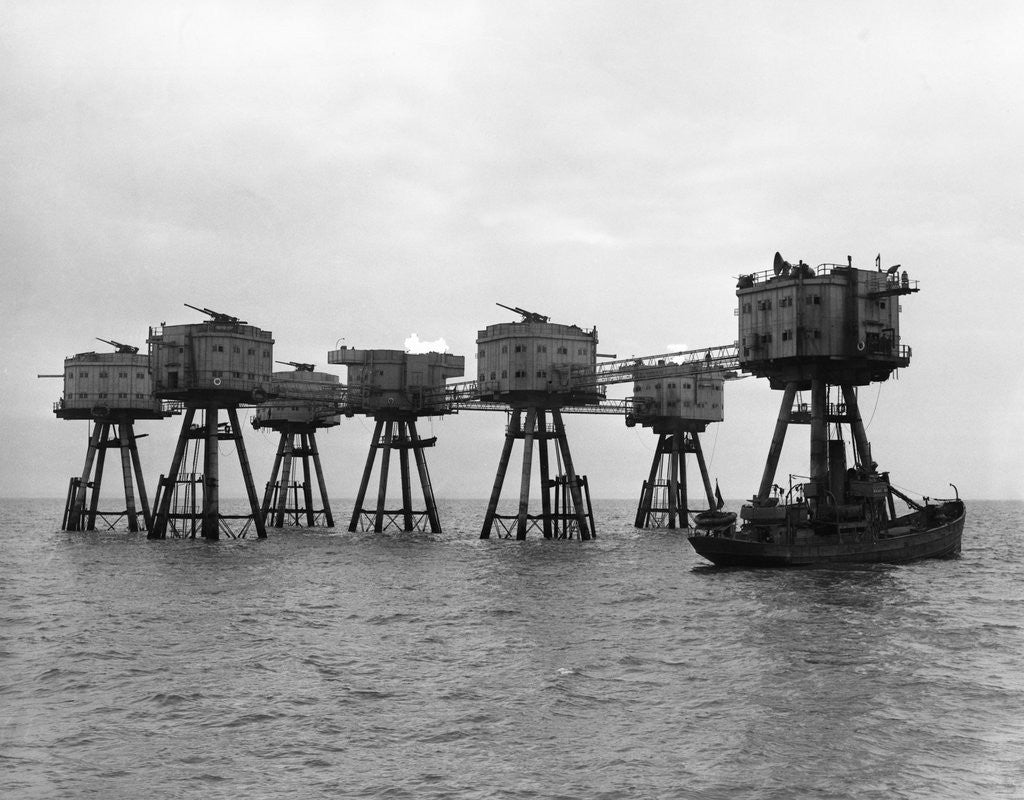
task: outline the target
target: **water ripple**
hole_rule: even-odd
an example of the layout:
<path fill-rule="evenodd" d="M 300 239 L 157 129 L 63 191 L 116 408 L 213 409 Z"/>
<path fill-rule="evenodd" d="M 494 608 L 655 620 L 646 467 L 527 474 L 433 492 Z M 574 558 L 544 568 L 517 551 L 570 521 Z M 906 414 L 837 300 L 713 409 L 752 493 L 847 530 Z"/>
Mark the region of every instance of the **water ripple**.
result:
<path fill-rule="evenodd" d="M 60 509 L 31 504 L 5 507 L 0 581 L 0 796 L 21 798 L 80 797 L 566 798 L 856 798 L 1019 798 L 1024 765 L 1024 687 L 1018 678 L 1024 658 L 1024 611 L 1013 601 L 1024 578 L 1016 525 L 1024 504 L 973 504 L 961 560 L 897 567 L 761 571 L 708 569 L 679 534 L 633 530 L 632 504 L 606 505 L 597 542 L 478 541 L 476 505 L 445 507 L 451 527 L 436 537 L 279 531 L 265 542 L 147 542 L 143 534 L 94 535 L 54 532 Z"/>

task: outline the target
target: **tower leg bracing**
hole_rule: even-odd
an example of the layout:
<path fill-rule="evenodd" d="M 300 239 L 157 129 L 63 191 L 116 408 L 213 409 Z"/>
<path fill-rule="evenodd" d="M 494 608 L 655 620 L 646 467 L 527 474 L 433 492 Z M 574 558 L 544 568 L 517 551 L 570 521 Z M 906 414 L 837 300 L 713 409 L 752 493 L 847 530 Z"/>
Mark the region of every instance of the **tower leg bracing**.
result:
<path fill-rule="evenodd" d="M 325 527 L 333 527 L 334 523 L 313 427 L 305 425 L 293 424 L 282 430 L 271 473 L 260 506 L 260 512 L 267 525 L 280 528 L 287 524 L 298 526 L 316 527 L 322 523 Z M 315 506 L 314 477 L 319 494 L 320 508 Z"/>
<path fill-rule="evenodd" d="M 635 519 L 635 528 L 688 528 L 690 513 L 687 476 L 687 455 L 695 455 L 709 509 L 715 506 L 715 498 L 700 442 L 698 433 L 678 430 L 660 433 L 648 478 L 644 481 Z"/>
<path fill-rule="evenodd" d="M 377 418 L 374 432 L 349 526 L 350 532 L 358 530 L 380 532 L 391 530 L 440 532 L 441 528 L 424 450 L 436 443 L 434 438 L 422 439 L 419 435 L 413 418 L 383 416 Z M 388 496 L 390 487 L 392 455 L 397 455 L 401 506 L 388 508 Z M 365 505 L 379 450 L 380 458 L 375 505 L 369 507 Z M 419 480 L 423 501 L 423 508 L 415 508 L 412 465 L 416 467 L 415 475 Z"/>
<path fill-rule="evenodd" d="M 592 509 L 586 477 L 576 474 L 560 410 L 535 405 L 512 409 L 505 439 L 481 532 L 481 538 L 488 539 L 495 530 L 501 538 L 525 539 L 530 530 L 537 529 L 547 538 L 578 538 L 587 540 L 595 537 Z M 499 514 L 498 507 L 515 442 L 523 440 L 523 457 L 516 514 Z M 529 513 L 533 468 L 533 456 L 535 449 L 539 457 L 541 512 L 538 516 Z M 549 458 L 552 449 L 561 465 L 553 479 Z M 549 427 L 546 420 L 548 412 L 552 421 Z M 554 443 L 553 449 L 548 447 L 549 441 Z"/>
<path fill-rule="evenodd" d="M 765 501 L 770 497 L 783 447 L 787 431 L 792 415 L 793 402 L 796 396 L 797 386 L 796 382 L 790 382 L 785 386 L 776 425 L 762 477 L 756 500 Z"/>
<path fill-rule="evenodd" d="M 170 469 L 159 481 L 150 538 L 163 539 L 169 536 L 191 538 L 199 535 L 208 540 L 218 540 L 222 533 L 232 538 L 244 538 L 252 528 L 258 538 L 266 538 L 264 517 L 257 496 L 235 406 L 206 405 L 201 407 L 191 405 L 186 408 Z M 221 510 L 219 444 L 223 441 L 231 442 L 239 462 L 249 513 L 227 515 Z M 221 425 L 219 418 L 220 408 L 226 408 L 228 422 Z M 203 421 L 197 425 L 193 423 L 200 408 L 203 413 Z M 203 472 L 199 473 L 197 467 L 201 462 Z"/>
<path fill-rule="evenodd" d="M 152 522 L 141 469 L 132 418 L 126 414 L 115 418 L 97 420 L 90 435 L 82 476 L 71 479 L 61 529 L 73 531 L 97 529 L 97 520 L 112 530 L 123 517 L 130 532 L 151 528 Z M 122 510 L 105 510 L 100 508 L 102 482 L 106 451 L 116 447 L 120 452 L 122 483 L 126 507 Z M 142 504 L 142 520 L 140 524 L 136 495 Z"/>

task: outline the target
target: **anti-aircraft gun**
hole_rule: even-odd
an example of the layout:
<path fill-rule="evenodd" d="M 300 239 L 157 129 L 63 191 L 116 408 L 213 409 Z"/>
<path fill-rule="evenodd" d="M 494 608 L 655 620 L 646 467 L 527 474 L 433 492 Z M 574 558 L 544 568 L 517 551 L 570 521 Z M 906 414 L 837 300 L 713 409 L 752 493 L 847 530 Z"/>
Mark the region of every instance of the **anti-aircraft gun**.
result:
<path fill-rule="evenodd" d="M 214 311 L 208 308 L 197 307 L 188 303 L 184 303 L 185 306 L 209 315 L 213 323 L 228 324 L 235 324 L 244 325 L 249 323 L 233 316 Z"/>
<path fill-rule="evenodd" d="M 498 306 L 519 314 L 523 317 L 523 322 L 543 323 L 547 323 L 550 321 L 550 317 L 534 312 L 528 311 L 518 307 L 513 307 L 500 303 L 496 303 Z"/>
<path fill-rule="evenodd" d="M 138 353 L 139 349 L 138 347 L 121 343 L 113 340 L 109 340 L 99 337 L 94 337 L 99 341 L 106 343 L 114 347 L 117 353 L 126 354 L 133 354 Z"/>
<path fill-rule="evenodd" d="M 296 362 L 275 360 L 275 363 L 281 364 L 293 367 L 298 371 L 314 372 L 315 364 Z"/>

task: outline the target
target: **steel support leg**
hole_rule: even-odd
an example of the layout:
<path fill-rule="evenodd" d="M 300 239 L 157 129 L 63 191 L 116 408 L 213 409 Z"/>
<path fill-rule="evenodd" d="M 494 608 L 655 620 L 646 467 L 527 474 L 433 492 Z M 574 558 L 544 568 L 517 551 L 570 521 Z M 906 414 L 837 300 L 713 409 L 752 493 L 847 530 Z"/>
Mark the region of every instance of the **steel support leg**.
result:
<path fill-rule="evenodd" d="M 202 520 L 202 537 L 210 542 L 219 539 L 220 525 L 219 494 L 219 426 L 218 421 L 219 409 L 215 406 L 208 406 L 205 411 L 204 462 Z"/>
<path fill-rule="evenodd" d="M 574 467 L 560 410 L 556 408 L 551 410 L 552 418 L 558 437 L 558 442 L 562 453 L 568 485 L 579 528 L 581 541 L 596 538 L 596 532 L 592 532 L 583 505 L 583 498 L 578 479 Z"/>
<path fill-rule="evenodd" d="M 129 423 L 122 418 L 118 424 L 118 434 L 122 468 L 122 475 L 125 495 L 127 524 L 130 532 L 135 532 L 139 530 L 134 494 L 130 445 L 129 440 Z"/>
<path fill-rule="evenodd" d="M 289 431 L 282 433 L 282 444 L 283 448 L 281 474 L 281 479 L 277 497 L 277 507 L 275 511 L 273 525 L 278 528 L 283 527 L 285 520 L 288 501 L 289 489 L 292 478 L 291 473 L 293 461 L 294 439 L 294 433 Z"/>
<path fill-rule="evenodd" d="M 312 472 L 310 468 L 310 451 L 309 438 L 313 434 L 300 433 L 301 454 L 303 473 L 302 489 L 306 514 L 306 521 L 307 527 L 315 527 L 315 514 L 312 490 Z"/>
<path fill-rule="evenodd" d="M 765 500 L 770 496 L 790 419 L 792 414 L 792 408 L 797 389 L 797 383 L 791 382 L 786 385 L 780 407 L 778 418 L 761 482 L 756 499 L 761 501 Z"/>
<path fill-rule="evenodd" d="M 352 516 L 350 520 L 349 531 L 354 532 L 358 530 L 358 524 L 361 518 L 363 505 L 366 495 L 384 423 L 383 419 L 377 419 L 374 432 L 360 484 Z"/>
<path fill-rule="evenodd" d="M 403 531 L 414 531 L 414 524 L 412 510 L 412 499 L 409 450 L 411 444 L 407 424 L 404 420 L 397 423 L 398 431 L 400 474 L 402 497 Z"/>
<path fill-rule="evenodd" d="M 668 504 L 668 529 L 675 529 L 677 525 L 677 517 L 679 513 L 678 502 L 680 495 L 679 473 L 680 469 L 680 444 L 681 434 L 675 433 L 669 437 L 670 445 L 669 459 Z M 685 459 L 685 453 L 681 456 Z"/>
<path fill-rule="evenodd" d="M 383 529 L 383 521 L 386 501 L 390 461 L 392 447 L 394 422 L 385 420 L 385 435 L 382 449 L 380 475 L 375 516 L 374 531 L 380 533 Z"/>
<path fill-rule="evenodd" d="M 480 538 L 484 539 L 489 538 L 494 520 L 513 445 L 516 437 L 515 433 L 519 430 L 521 423 L 522 409 L 514 409 L 506 436 L 490 498 L 483 525 Z"/>
<path fill-rule="evenodd" d="M 136 439 L 133 427 L 129 422 L 129 447 L 140 503 L 142 510 L 145 527 L 147 531 L 152 530 L 153 524 L 153 514 L 148 499 Z"/>
<path fill-rule="evenodd" d="M 668 434 L 659 434 L 658 441 L 654 453 L 647 481 L 643 484 L 635 518 L 634 526 L 641 529 L 649 527 L 651 520 L 651 513 L 654 500 L 654 494 L 661 463 L 662 456 Z"/>
<path fill-rule="evenodd" d="M 701 444 L 697 433 L 690 433 L 691 446 L 696 457 L 703 484 L 706 497 L 708 501 L 708 509 L 713 510 L 717 508 L 717 503 L 711 483 Z"/>
<path fill-rule="evenodd" d="M 91 477 L 93 466 L 99 446 L 101 427 L 99 423 L 94 423 L 90 436 L 82 476 L 73 495 L 67 519 L 67 530 L 76 531 L 84 529 L 84 522 L 87 487 Z"/>
<path fill-rule="evenodd" d="M 526 540 L 528 525 L 528 513 L 533 453 L 533 444 L 536 421 L 536 409 L 530 408 L 527 412 L 524 434 L 524 444 L 519 503 L 517 519 L 517 540 Z"/>
<path fill-rule="evenodd" d="M 270 509 L 275 497 L 275 486 L 279 486 L 278 479 L 286 441 L 288 434 L 285 432 L 281 432 L 278 445 L 273 464 L 270 478 L 266 485 L 263 500 L 261 504 L 261 515 L 266 522 L 273 523 Z"/>
<path fill-rule="evenodd" d="M 257 533 L 257 537 L 261 539 L 266 538 L 266 530 L 263 517 L 260 513 L 259 501 L 256 492 L 249 460 L 237 414 L 236 408 L 228 407 L 227 412 L 235 439 L 234 439 L 250 510 L 252 521 Z"/>
<path fill-rule="evenodd" d="M 811 482 L 817 485 L 819 492 L 824 491 L 828 476 L 827 437 L 826 410 L 828 391 L 827 383 L 821 379 L 812 379 L 811 392 L 810 466 L 810 474 Z"/>
<path fill-rule="evenodd" d="M 842 384 L 842 391 L 853 436 L 859 464 L 865 469 L 870 470 L 873 463 L 870 444 L 867 438 L 866 430 L 860 412 L 858 398 L 854 387 L 849 384 Z"/>
<path fill-rule="evenodd" d="M 110 423 L 105 421 L 97 424 L 101 429 L 101 433 L 96 460 L 86 525 L 86 530 L 95 530 L 95 526 L 105 464 L 106 451 L 110 445 Z"/>
<path fill-rule="evenodd" d="M 541 484 L 542 518 L 543 534 L 546 539 L 553 539 L 553 529 L 548 441 L 549 435 L 545 411 L 539 408 L 537 412 L 536 433 L 537 443 L 539 447 L 539 461 Z"/>
<path fill-rule="evenodd" d="M 315 436 L 315 432 L 309 432 L 309 439 L 310 449 L 323 506 L 323 510 L 326 527 L 334 527 L 334 521 L 328 497 L 327 489 L 321 464 Z"/>
<path fill-rule="evenodd" d="M 431 532 L 436 533 L 441 531 L 435 496 L 428 470 L 423 446 L 414 422 L 410 420 L 408 424 L 413 445 L 413 452 L 419 476 L 427 514 Z"/>
<path fill-rule="evenodd" d="M 179 435 L 169 471 L 166 477 L 162 478 L 161 484 L 158 490 L 158 501 L 154 517 L 154 525 L 147 536 L 151 539 L 166 539 L 170 509 L 181 466 L 190 436 L 190 433 L 196 410 L 194 407 L 189 406 L 185 410 Z"/>

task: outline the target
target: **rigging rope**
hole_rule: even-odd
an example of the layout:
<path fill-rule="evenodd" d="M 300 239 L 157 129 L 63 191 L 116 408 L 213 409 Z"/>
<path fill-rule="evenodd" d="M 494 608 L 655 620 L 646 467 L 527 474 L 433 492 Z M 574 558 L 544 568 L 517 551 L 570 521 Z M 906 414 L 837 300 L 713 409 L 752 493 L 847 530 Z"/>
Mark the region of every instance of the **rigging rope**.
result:
<path fill-rule="evenodd" d="M 710 457 L 707 461 L 707 466 L 710 467 L 714 462 L 714 456 L 717 446 L 717 440 L 720 426 L 716 425 L 715 428 L 715 434 L 711 453 Z"/>
<path fill-rule="evenodd" d="M 878 404 L 882 387 L 881 383 L 879 383 L 874 406 L 872 412 L 871 416 L 865 428 L 869 428 L 874 416 L 877 409 Z"/>

